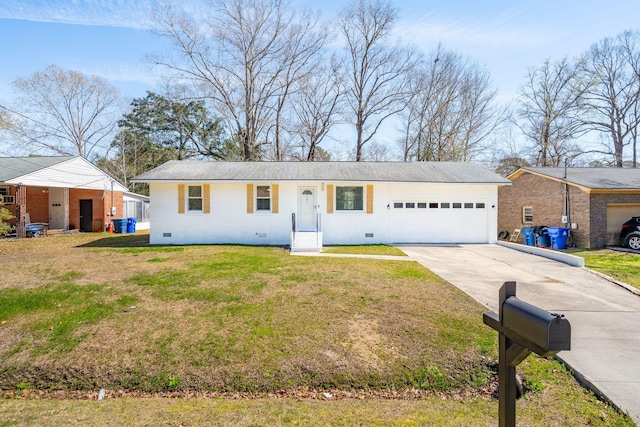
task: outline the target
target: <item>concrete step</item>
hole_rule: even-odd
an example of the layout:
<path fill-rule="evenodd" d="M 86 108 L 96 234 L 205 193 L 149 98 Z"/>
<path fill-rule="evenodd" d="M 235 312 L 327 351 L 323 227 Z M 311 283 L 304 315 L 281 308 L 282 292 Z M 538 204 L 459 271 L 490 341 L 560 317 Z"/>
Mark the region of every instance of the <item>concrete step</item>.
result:
<path fill-rule="evenodd" d="M 322 232 L 297 232 L 295 233 L 291 233 L 291 252 L 319 252 L 322 248 Z"/>

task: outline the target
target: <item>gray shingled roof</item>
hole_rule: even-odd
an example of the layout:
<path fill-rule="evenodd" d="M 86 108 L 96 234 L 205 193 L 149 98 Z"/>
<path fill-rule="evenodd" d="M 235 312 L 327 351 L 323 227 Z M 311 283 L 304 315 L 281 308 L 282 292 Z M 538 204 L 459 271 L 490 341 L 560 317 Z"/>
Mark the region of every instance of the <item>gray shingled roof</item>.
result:
<path fill-rule="evenodd" d="M 574 184 L 592 189 L 640 189 L 640 169 L 622 168 L 566 168 L 566 181 Z M 565 177 L 565 167 L 528 167 L 522 169 L 544 175 L 561 180 Z"/>
<path fill-rule="evenodd" d="M 56 157 L 0 157 L 0 182 L 4 182 L 54 165 L 74 158 L 70 156 L 58 156 Z"/>
<path fill-rule="evenodd" d="M 476 164 L 459 162 L 417 162 L 413 163 L 403 162 L 221 162 L 199 161 L 170 161 L 131 180 L 137 182 L 174 181 L 352 181 L 379 182 L 410 182 L 510 184 L 510 181 Z"/>

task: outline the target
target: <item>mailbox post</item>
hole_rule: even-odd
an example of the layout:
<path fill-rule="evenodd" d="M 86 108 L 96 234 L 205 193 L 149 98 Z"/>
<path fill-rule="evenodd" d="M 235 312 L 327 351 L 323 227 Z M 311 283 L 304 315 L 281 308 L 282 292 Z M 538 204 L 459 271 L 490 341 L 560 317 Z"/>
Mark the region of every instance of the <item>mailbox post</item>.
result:
<path fill-rule="evenodd" d="M 499 315 L 489 312 L 483 314 L 484 323 L 499 332 L 499 365 L 498 369 L 499 385 L 499 427 L 515 427 L 516 413 L 516 367 L 532 352 L 544 357 L 550 357 L 562 350 L 570 350 L 570 341 L 571 329 L 569 321 L 562 315 L 554 314 L 520 300 L 516 296 L 516 282 L 505 282 L 499 292 Z"/>

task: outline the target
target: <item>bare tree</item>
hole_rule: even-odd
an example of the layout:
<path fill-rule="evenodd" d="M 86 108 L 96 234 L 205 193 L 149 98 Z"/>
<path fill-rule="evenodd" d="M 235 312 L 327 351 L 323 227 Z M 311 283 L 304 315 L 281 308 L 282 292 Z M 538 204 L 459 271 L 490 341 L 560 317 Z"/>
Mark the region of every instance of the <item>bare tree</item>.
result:
<path fill-rule="evenodd" d="M 297 125 L 294 132 L 300 140 L 301 160 L 311 161 L 324 159 L 324 155 L 318 156 L 318 146 L 334 125 L 342 113 L 343 104 L 342 99 L 342 81 L 337 67 L 334 65 L 330 67 L 320 65 L 313 74 L 309 73 L 296 83 L 296 94 L 293 100 L 293 109 L 297 120 Z"/>
<path fill-rule="evenodd" d="M 283 150 L 281 138 L 282 118 L 290 105 L 290 99 L 295 89 L 300 87 L 297 82 L 304 80 L 308 80 L 322 68 L 320 62 L 322 58 L 320 54 L 331 34 L 326 26 L 320 25 L 318 18 L 307 13 L 302 13 L 287 27 L 287 33 L 283 35 L 288 42 L 283 56 L 284 68 L 280 78 L 280 88 L 278 92 L 275 106 L 274 135 L 275 160 L 284 160 L 286 155 L 290 154 L 287 150 Z"/>
<path fill-rule="evenodd" d="M 567 157 L 574 157 L 580 151 L 572 141 L 586 132 L 583 122 L 583 105 L 585 92 L 591 87 L 589 79 L 584 77 L 582 63 L 579 61 L 575 63 L 566 58 L 553 62 L 548 58 L 541 67 L 531 67 L 528 73 L 527 82 L 521 87 L 518 114 L 520 120 L 518 124 L 523 133 L 534 145 L 533 151 L 538 153 L 535 165 L 540 166 L 560 166 Z"/>
<path fill-rule="evenodd" d="M 245 160 L 253 160 L 259 157 L 264 145 L 268 144 L 268 132 L 270 124 L 275 124 L 275 158 L 281 158 L 280 140 L 282 116 L 290 91 L 291 84 L 300 78 L 314 56 L 324 45 L 327 32 L 319 30 L 317 21 L 313 15 L 292 13 L 281 0 L 217 0 L 211 3 L 210 13 L 204 24 L 197 24 L 196 20 L 165 6 L 157 14 L 161 34 L 171 39 L 178 54 L 177 58 L 151 58 L 155 63 L 164 65 L 175 71 L 179 77 L 194 82 L 213 103 L 213 107 L 226 121 L 234 136 L 241 144 Z"/>
<path fill-rule="evenodd" d="M 482 150 L 482 144 L 497 128 L 505 118 L 506 109 L 501 110 L 494 105 L 496 90 L 491 86 L 489 74 L 467 58 L 437 46 L 411 75 L 409 85 L 411 96 L 407 98 L 407 107 L 403 114 L 404 125 L 401 143 L 404 160 L 467 161 L 472 159 Z"/>
<path fill-rule="evenodd" d="M 338 25 L 346 43 L 346 53 L 342 61 L 342 65 L 346 78 L 346 98 L 349 106 L 349 110 L 356 132 L 356 161 L 363 160 L 363 146 L 371 140 L 386 119 L 400 112 L 404 107 L 403 99 L 407 96 L 406 75 L 416 64 L 416 54 L 410 49 L 399 46 L 391 47 L 388 43 L 393 26 L 397 19 L 397 13 L 388 0 L 356 0 L 344 9 L 339 18 Z"/>
<path fill-rule="evenodd" d="M 98 76 L 88 76 L 72 70 L 66 70 L 54 65 L 49 65 L 45 70 L 36 72 L 29 77 L 15 79 L 13 85 L 18 94 L 15 107 L 8 109 L 12 114 L 14 120 L 8 130 L 23 144 L 29 147 L 65 155 L 77 155 L 87 158 L 101 154 L 109 147 L 109 139 L 116 125 L 119 97 L 117 89 Z"/>
<path fill-rule="evenodd" d="M 591 113 L 587 123 L 591 128 L 609 135 L 613 148 L 612 153 L 616 167 L 623 167 L 623 155 L 624 149 L 630 142 L 633 146 L 635 166 L 635 145 L 637 130 L 640 118 L 639 114 L 640 92 L 640 49 L 638 42 L 640 33 L 636 31 L 626 31 L 614 38 L 606 38 L 591 46 L 586 56 L 586 69 L 594 84 L 587 93 L 586 104 L 589 108 Z"/>

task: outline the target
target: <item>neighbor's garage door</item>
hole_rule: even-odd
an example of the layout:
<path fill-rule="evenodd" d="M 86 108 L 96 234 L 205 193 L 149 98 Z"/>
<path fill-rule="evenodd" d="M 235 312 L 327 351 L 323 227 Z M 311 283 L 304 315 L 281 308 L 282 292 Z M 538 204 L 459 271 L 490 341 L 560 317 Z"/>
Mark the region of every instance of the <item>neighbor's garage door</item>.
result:
<path fill-rule="evenodd" d="M 640 216 L 640 204 L 607 204 L 607 245 L 620 245 L 619 237 L 622 224 L 629 220 L 632 216 Z"/>
<path fill-rule="evenodd" d="M 486 202 L 454 201 L 421 201 L 400 200 L 390 203 L 390 238 L 392 243 L 488 243 L 488 210 Z"/>

